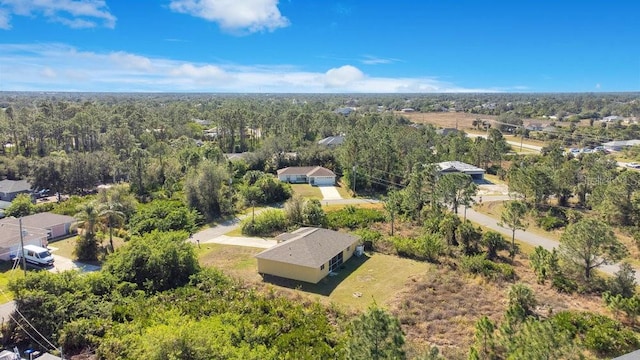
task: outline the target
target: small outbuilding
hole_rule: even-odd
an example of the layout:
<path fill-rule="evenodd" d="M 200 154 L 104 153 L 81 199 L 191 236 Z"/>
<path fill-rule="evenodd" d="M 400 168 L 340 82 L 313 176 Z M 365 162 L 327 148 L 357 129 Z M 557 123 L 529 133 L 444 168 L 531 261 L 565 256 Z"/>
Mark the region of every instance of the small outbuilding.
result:
<path fill-rule="evenodd" d="M 311 166 L 309 167 L 289 167 L 277 170 L 277 176 L 280 181 L 292 183 L 307 183 L 311 185 L 335 185 L 336 181 L 336 176 L 334 172 L 321 166 Z"/>
<path fill-rule="evenodd" d="M 439 163 L 438 164 L 441 174 L 454 172 L 458 172 L 466 174 L 471 176 L 475 180 L 483 180 L 484 178 L 485 170 L 476 166 L 465 163 L 458 161 L 447 161 Z"/>
<path fill-rule="evenodd" d="M 326 229 L 305 227 L 290 233 L 282 234 L 276 238 L 280 243 L 256 255 L 258 266 L 258 272 L 262 275 L 270 275 L 312 283 L 317 283 L 332 272 L 336 272 L 342 264 L 352 257 L 359 241 L 358 237 L 344 233 Z"/>
<path fill-rule="evenodd" d="M 336 136 L 330 136 L 318 141 L 318 145 L 320 145 L 330 147 L 335 147 L 343 144 L 346 138 L 342 135 L 338 135 Z"/>

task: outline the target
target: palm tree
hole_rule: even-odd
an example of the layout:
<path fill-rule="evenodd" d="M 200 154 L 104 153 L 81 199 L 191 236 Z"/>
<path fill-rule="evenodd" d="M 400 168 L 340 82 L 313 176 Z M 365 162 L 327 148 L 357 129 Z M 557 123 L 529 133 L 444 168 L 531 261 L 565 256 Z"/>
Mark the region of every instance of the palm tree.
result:
<path fill-rule="evenodd" d="M 78 212 L 74 215 L 80 225 L 82 226 L 85 232 L 85 237 L 89 238 L 93 238 L 95 234 L 95 227 L 97 222 L 99 218 L 99 212 L 97 206 L 93 202 L 89 202 L 78 207 Z"/>
<path fill-rule="evenodd" d="M 119 225 L 123 222 L 125 218 L 125 214 L 119 210 L 123 207 L 119 203 L 110 201 L 99 207 L 99 212 L 98 217 L 103 220 L 104 220 L 109 230 L 109 235 L 110 249 L 112 253 L 114 251 L 113 236 L 113 225 Z"/>

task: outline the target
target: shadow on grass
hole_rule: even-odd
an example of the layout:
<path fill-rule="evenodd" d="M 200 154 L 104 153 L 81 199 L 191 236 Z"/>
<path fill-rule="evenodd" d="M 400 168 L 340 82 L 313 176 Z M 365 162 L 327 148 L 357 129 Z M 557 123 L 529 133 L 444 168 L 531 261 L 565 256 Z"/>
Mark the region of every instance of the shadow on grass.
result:
<path fill-rule="evenodd" d="M 364 254 L 360 257 L 353 256 L 336 271 L 334 271 L 335 275 L 330 275 L 324 278 L 319 283 L 315 284 L 302 281 L 294 280 L 266 274 L 263 275 L 263 281 L 278 286 L 293 289 L 324 296 L 328 296 L 335 290 L 337 286 L 363 264 L 370 259 L 370 255 Z"/>

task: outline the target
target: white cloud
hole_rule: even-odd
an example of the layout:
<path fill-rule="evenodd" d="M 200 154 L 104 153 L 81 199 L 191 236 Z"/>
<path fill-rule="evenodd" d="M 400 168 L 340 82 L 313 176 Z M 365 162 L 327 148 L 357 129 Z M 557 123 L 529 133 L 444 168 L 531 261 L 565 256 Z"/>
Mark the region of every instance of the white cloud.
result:
<path fill-rule="evenodd" d="M 64 44 L 0 44 L 0 68 L 2 72 L 0 91 L 91 91 L 95 92 L 112 91 L 143 92 L 228 92 L 317 93 L 338 92 L 381 93 L 468 92 L 492 92 L 496 89 L 475 89 L 459 87 L 454 84 L 427 77 L 405 78 L 377 77 L 370 76 L 350 64 L 323 71 L 309 71 L 290 65 L 236 65 L 208 63 L 196 63 L 163 58 L 153 58 L 120 51 L 102 53 L 82 51 Z"/>
<path fill-rule="evenodd" d="M 364 55 L 360 62 L 367 65 L 372 65 L 389 64 L 400 61 L 399 59 L 389 58 L 383 58 L 370 55 Z"/>
<path fill-rule="evenodd" d="M 328 87 L 345 87 L 353 84 L 363 79 L 364 75 L 360 70 L 353 66 L 349 65 L 346 65 L 341 67 L 331 69 L 326 72 L 325 78 L 325 82 Z"/>
<path fill-rule="evenodd" d="M 8 12 L 7 11 L 0 8 L 0 29 L 4 29 L 7 30 L 11 28 L 10 21 L 10 17 Z"/>
<path fill-rule="evenodd" d="M 117 18 L 110 13 L 104 0 L 0 0 L 0 28 L 6 29 L 10 28 L 10 19 L 11 15 L 25 16 L 33 16 L 40 15 L 53 22 L 57 22 L 73 28 L 91 28 L 99 26 L 98 21 L 100 21 L 103 27 L 114 28 Z"/>
<path fill-rule="evenodd" d="M 176 12 L 183 13 L 218 23 L 221 29 L 231 32 L 247 32 L 272 31 L 289 25 L 289 21 L 286 17 L 282 16 L 277 6 L 279 0 L 172 0 L 170 4 L 170 9 Z"/>

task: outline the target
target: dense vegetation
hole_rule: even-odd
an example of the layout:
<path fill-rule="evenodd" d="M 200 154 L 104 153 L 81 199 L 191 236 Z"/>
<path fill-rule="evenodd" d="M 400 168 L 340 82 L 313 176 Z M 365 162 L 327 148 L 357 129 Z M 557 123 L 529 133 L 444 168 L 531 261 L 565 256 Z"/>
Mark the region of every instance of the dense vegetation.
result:
<path fill-rule="evenodd" d="M 475 341 L 468 354 L 473 359 L 605 357 L 616 356 L 640 346 L 635 326 L 640 307 L 632 266 L 626 265 L 611 279 L 596 273 L 600 265 L 629 258 L 628 244 L 618 241 L 618 232 L 630 235 L 640 248 L 638 172 L 619 169 L 611 157 L 601 153 L 566 156 L 563 146 L 576 143 L 589 145 L 603 139 L 640 137 L 640 127 L 617 123 L 596 127 L 593 120 L 607 115 L 640 116 L 640 104 L 635 94 L 608 94 L 373 96 L 356 97 L 307 95 L 257 96 L 56 94 L 51 96 L 0 93 L 0 178 L 29 179 L 35 188 L 72 196 L 58 203 L 32 205 L 29 196 L 20 196 L 6 212 L 18 216 L 46 210 L 77 217 L 81 229 L 75 255 L 81 260 L 104 260 L 103 270 L 89 275 L 36 273 L 11 283 L 18 309 L 25 317 L 5 329 L 5 342 L 52 348 L 50 344 L 32 344 L 26 320 L 67 353 L 107 359 L 207 359 L 212 357 L 264 359 L 277 358 L 441 358 L 438 349 L 429 345 L 418 351 L 404 337 L 414 322 L 402 309 L 392 313 L 375 306 L 357 315 L 310 301 L 290 298 L 274 290 L 261 291 L 244 282 L 198 264 L 194 247 L 184 240 L 206 222 L 258 206 L 284 203 L 283 208 L 251 211 L 242 224 L 243 234 L 268 236 L 301 226 L 319 226 L 359 233 L 368 249 L 436 264 L 466 281 L 496 284 L 510 290 L 504 295 L 509 302 L 501 318 L 480 318 L 476 324 Z M 534 224 L 548 230 L 564 229 L 558 252 L 536 248 L 529 256 L 521 257 L 514 239 L 480 228 L 457 215 L 458 210 L 472 205 L 478 189 L 468 176 L 457 174 L 440 175 L 432 162 L 459 160 L 482 167 L 504 179 L 517 200 L 506 203 L 499 222 L 514 232 Z M 299 198 L 273 175 L 277 168 L 297 166 L 321 165 L 335 171 L 345 189 L 382 198 L 383 208 L 344 207 L 325 211 L 319 201 Z M 548 144 L 539 155 L 512 155 L 504 136 L 525 118 L 553 117 L 575 122 L 543 138 L 560 140 Z M 616 318 L 589 312 L 540 310 L 533 289 L 521 283 L 523 261 L 528 261 L 540 286 L 556 293 L 597 296 Z M 474 126 L 486 130 L 486 137 L 470 138 L 463 133 L 439 134 L 434 126 L 411 124 L 406 117 L 392 111 L 409 107 L 419 111 L 461 111 L 479 115 Z M 318 139 L 345 133 L 345 144 L 336 148 L 318 146 Z M 494 116 L 502 125 L 484 129 L 481 116 Z M 341 106 L 358 109 L 347 117 L 332 111 Z M 120 250 L 113 245 L 114 236 L 128 241 Z M 240 160 L 229 160 L 224 153 L 243 153 Z M 579 119 L 591 119 L 591 126 L 576 126 Z M 109 184 L 109 189 L 96 191 L 97 184 Z M 425 287 L 416 296 L 431 296 Z M 100 245 L 108 236 L 109 246 Z"/>

